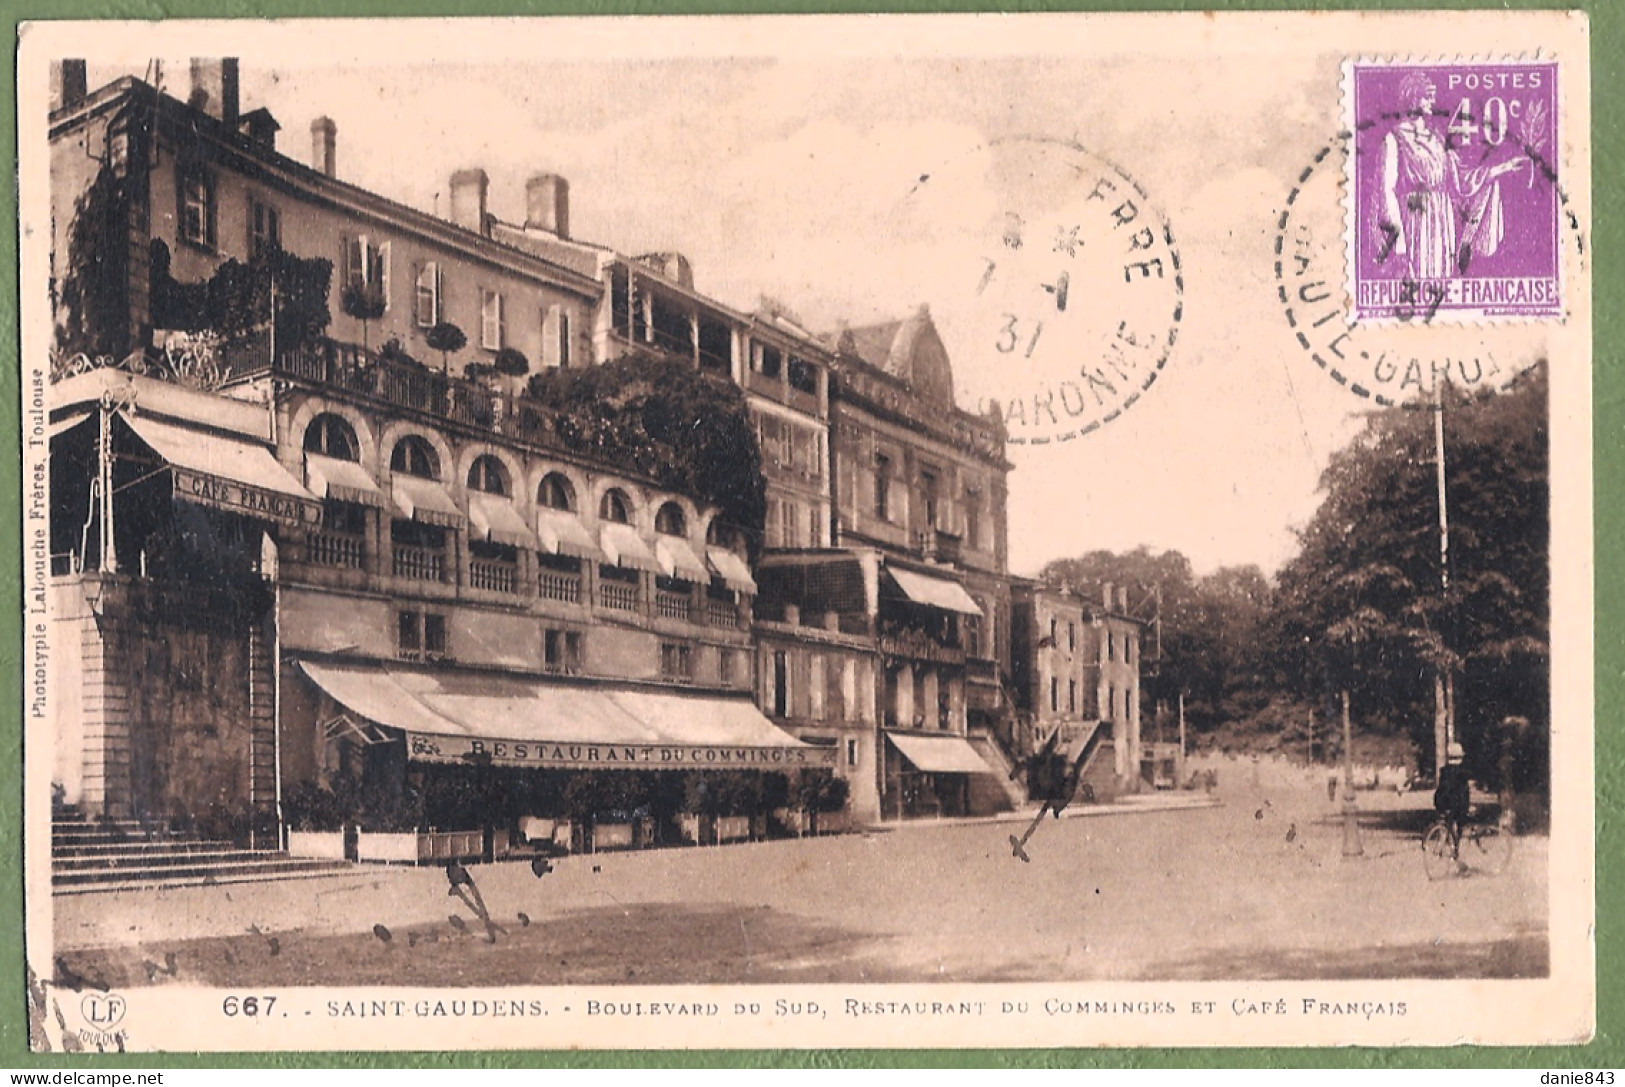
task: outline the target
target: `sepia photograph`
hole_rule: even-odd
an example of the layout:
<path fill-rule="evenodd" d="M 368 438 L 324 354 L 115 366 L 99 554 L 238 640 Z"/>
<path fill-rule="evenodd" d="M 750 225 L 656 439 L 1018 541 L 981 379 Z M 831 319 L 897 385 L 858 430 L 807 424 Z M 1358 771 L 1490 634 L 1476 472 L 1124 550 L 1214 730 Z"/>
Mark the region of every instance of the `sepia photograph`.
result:
<path fill-rule="evenodd" d="M 24 615 L 24 856 L 30 1041 L 36 1051 L 1570 1043 L 1594 1032 L 1589 35 L 1582 14 L 1509 14 L 833 16 L 25 24 L 19 38 Z"/>

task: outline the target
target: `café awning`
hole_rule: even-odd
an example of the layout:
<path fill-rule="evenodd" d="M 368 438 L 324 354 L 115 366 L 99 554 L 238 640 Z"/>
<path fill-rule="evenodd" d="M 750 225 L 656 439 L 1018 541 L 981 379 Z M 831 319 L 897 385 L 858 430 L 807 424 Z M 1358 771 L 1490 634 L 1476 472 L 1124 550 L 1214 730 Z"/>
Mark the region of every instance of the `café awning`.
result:
<path fill-rule="evenodd" d="M 599 542 L 606 559 L 613 565 L 641 569 L 656 573 L 664 572 L 660 562 L 650 548 L 630 525 L 609 522 L 601 527 Z"/>
<path fill-rule="evenodd" d="M 550 553 L 597 561 L 603 555 L 590 533 L 573 513 L 563 510 L 545 508 L 538 511 L 537 518 L 538 535 L 543 549 Z"/>
<path fill-rule="evenodd" d="M 359 463 L 307 452 L 305 456 L 305 474 L 307 487 L 318 497 L 381 507 L 385 504 L 382 492 L 378 485 Z"/>
<path fill-rule="evenodd" d="M 438 481 L 399 474 L 392 477 L 391 489 L 394 508 L 405 518 L 427 524 L 456 529 L 462 525 L 463 517 L 452 497 Z"/>
<path fill-rule="evenodd" d="M 537 538 L 510 500 L 505 497 L 481 492 L 471 492 L 469 496 L 469 516 L 474 535 L 478 538 L 517 547 L 534 548 L 538 543 Z"/>
<path fill-rule="evenodd" d="M 489 760 L 495 764 L 563 768 L 628 769 L 737 768 L 770 770 L 832 764 L 835 752 L 806 744 L 773 725 L 745 697 L 731 698 L 709 693 L 625 689 L 445 669 L 432 671 L 377 664 L 300 661 L 299 667 L 320 688 L 351 713 L 404 734 L 410 761 L 453 764 Z"/>
<path fill-rule="evenodd" d="M 711 568 L 730 588 L 743 593 L 756 595 L 758 588 L 744 559 L 733 552 L 721 547 L 707 547 L 706 552 L 707 561 Z"/>
<path fill-rule="evenodd" d="M 147 418 L 121 415 L 122 422 L 171 469 L 176 499 L 252 517 L 300 526 L 319 525 L 322 517 L 321 504 L 262 446 L 219 434 L 193 430 Z"/>
<path fill-rule="evenodd" d="M 967 615 L 982 616 L 981 609 L 960 584 L 950 580 L 888 565 L 886 571 L 903 595 L 915 603 Z"/>
<path fill-rule="evenodd" d="M 709 581 L 710 571 L 695 553 L 692 547 L 685 539 L 676 536 L 662 535 L 656 540 L 655 552 L 663 574 L 669 577 L 701 582 Z"/>
<path fill-rule="evenodd" d="M 992 774 L 993 770 L 964 738 L 950 735 L 932 736 L 886 732 L 887 739 L 918 770 L 935 773 Z"/>

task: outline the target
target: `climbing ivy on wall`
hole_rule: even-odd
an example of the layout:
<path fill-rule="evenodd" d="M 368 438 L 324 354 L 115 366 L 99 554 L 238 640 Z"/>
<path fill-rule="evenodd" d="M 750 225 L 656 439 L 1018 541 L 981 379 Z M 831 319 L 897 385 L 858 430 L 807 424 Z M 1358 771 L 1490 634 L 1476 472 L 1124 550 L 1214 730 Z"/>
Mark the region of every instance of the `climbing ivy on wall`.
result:
<path fill-rule="evenodd" d="M 104 165 L 76 203 L 69 230 L 66 268 L 59 285 L 61 316 L 57 331 L 57 348 L 62 356 L 120 357 L 128 350 L 129 318 L 127 290 L 129 182 Z"/>

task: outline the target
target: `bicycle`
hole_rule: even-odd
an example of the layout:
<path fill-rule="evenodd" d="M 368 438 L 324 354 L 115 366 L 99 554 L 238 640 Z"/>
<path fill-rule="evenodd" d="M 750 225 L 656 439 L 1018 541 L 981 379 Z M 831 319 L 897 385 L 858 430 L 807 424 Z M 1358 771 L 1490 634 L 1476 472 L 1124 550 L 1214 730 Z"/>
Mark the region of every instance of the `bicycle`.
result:
<path fill-rule="evenodd" d="M 1422 838 L 1424 865 L 1428 878 L 1434 881 L 1475 871 L 1490 875 L 1500 875 L 1510 863 L 1513 846 L 1513 836 L 1507 819 L 1503 817 L 1493 822 L 1464 822 L 1454 834 L 1447 820 L 1439 818 L 1429 825 Z"/>

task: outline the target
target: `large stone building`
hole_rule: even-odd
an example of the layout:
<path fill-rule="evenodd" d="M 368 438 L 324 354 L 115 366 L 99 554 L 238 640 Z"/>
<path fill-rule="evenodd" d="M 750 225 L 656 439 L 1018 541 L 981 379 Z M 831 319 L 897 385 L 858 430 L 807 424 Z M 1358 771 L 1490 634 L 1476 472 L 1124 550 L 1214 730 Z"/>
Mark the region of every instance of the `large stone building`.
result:
<path fill-rule="evenodd" d="M 51 274 L 60 348 L 51 393 L 53 691 L 59 700 L 58 799 L 89 811 L 171 818 L 211 811 L 261 829 L 288 822 L 287 796 L 341 786 L 365 791 L 374 807 L 437 795 L 439 819 L 491 824 L 575 805 L 587 770 L 681 771 L 619 801 L 624 816 L 708 803 L 700 772 L 728 769 L 840 776 L 849 812 L 860 821 L 984 810 L 1022 801 L 1011 767 L 1032 752 L 1012 726 L 1012 606 L 1007 561 L 1004 437 L 999 422 L 957 409 L 947 352 L 924 310 L 894 324 L 816 338 L 777 305 L 749 315 L 700 295 L 680 254 L 625 255 L 570 237 L 568 184 L 547 173 L 531 178 L 522 225 L 493 216 L 483 170 L 455 174 L 444 219 L 342 182 L 333 122 L 315 120 L 308 166 L 277 150 L 277 120 L 240 107 L 234 61 L 194 61 L 186 103 L 130 77 L 88 93 L 82 63 L 63 62 L 50 125 L 54 224 Z M 667 466 L 583 439 L 565 408 L 526 395 L 524 371 L 569 371 L 615 361 L 680 368 L 737 418 L 760 452 L 763 518 L 740 516 L 696 478 L 675 486 Z"/>

